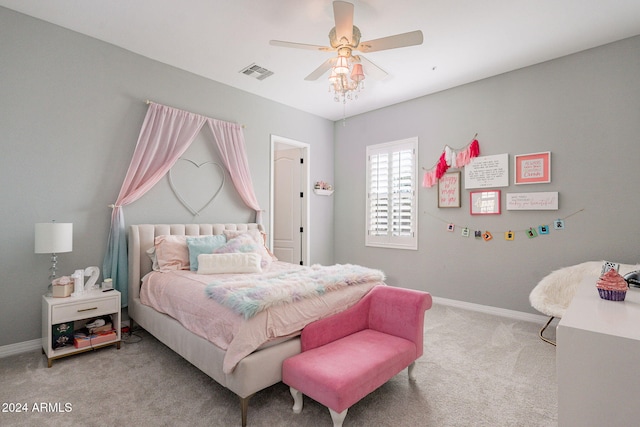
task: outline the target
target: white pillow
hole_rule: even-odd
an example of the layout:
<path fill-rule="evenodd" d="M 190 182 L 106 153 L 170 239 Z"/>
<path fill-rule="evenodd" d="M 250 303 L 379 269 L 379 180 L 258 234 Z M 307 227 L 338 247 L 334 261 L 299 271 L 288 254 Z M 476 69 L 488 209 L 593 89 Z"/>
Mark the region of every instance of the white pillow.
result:
<path fill-rule="evenodd" d="M 160 270 L 158 264 L 155 246 L 151 246 L 146 252 L 152 262 L 152 270 L 154 271 L 158 271 Z"/>
<path fill-rule="evenodd" d="M 198 274 L 213 274 L 236 273 L 257 273 L 262 271 L 261 264 L 261 256 L 256 253 L 239 253 L 206 254 L 202 254 L 198 255 Z"/>

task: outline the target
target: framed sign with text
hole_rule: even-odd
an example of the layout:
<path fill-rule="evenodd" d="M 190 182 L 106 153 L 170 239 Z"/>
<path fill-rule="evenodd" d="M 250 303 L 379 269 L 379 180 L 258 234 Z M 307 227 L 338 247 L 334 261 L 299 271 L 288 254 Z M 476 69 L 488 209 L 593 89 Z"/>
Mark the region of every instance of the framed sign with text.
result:
<path fill-rule="evenodd" d="M 509 187 L 509 154 L 506 153 L 497 155 L 477 157 L 472 159 L 464 168 L 465 174 L 465 189 L 505 187 Z"/>
<path fill-rule="evenodd" d="M 541 152 L 539 153 L 534 153 L 514 156 L 514 161 L 515 165 L 514 170 L 514 184 L 526 184 L 547 183 L 551 183 L 551 152 Z"/>
<path fill-rule="evenodd" d="M 558 192 L 533 192 L 531 193 L 507 193 L 506 204 L 506 210 L 558 210 Z"/>
<path fill-rule="evenodd" d="M 460 181 L 461 179 L 461 171 L 445 173 L 439 181 L 438 179 L 438 208 L 459 208 L 461 205 L 460 197 L 461 185 Z"/>

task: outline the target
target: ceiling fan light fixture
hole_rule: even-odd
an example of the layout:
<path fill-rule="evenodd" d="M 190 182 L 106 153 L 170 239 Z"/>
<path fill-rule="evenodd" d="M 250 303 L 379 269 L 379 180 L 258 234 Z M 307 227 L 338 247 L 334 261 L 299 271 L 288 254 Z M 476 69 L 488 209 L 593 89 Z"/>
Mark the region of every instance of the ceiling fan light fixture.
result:
<path fill-rule="evenodd" d="M 314 81 L 330 71 L 329 82 L 329 92 L 333 92 L 334 100 L 346 103 L 347 99 L 357 99 L 359 92 L 364 89 L 364 82 L 365 76 L 361 62 L 364 62 L 370 77 L 376 80 L 380 80 L 387 76 L 386 72 L 366 58 L 360 55 L 353 55 L 354 51 L 366 53 L 418 45 L 423 43 L 423 33 L 419 30 L 361 42 L 361 33 L 358 27 L 353 25 L 354 5 L 346 1 L 334 1 L 333 5 L 335 26 L 329 32 L 330 47 L 273 40 L 269 41 L 271 45 L 304 49 L 318 50 L 324 52 L 333 51 L 337 53 L 337 57 L 330 58 L 305 78 L 305 80 Z"/>
<path fill-rule="evenodd" d="M 353 65 L 353 69 L 351 73 L 351 80 L 352 80 L 359 83 L 360 82 L 365 79 L 365 74 L 364 76 L 362 65 L 358 63 Z"/>
<path fill-rule="evenodd" d="M 329 78 L 329 82 L 332 84 L 336 83 L 338 80 L 338 75 L 332 67 L 331 72 Z"/>
<path fill-rule="evenodd" d="M 333 68 L 333 72 L 334 72 L 339 75 L 344 74 L 348 74 L 349 72 L 349 66 L 347 58 L 343 56 L 339 56 L 336 61 L 336 63 Z"/>
<path fill-rule="evenodd" d="M 363 89 L 363 81 L 365 78 L 362 65 L 358 63 L 353 64 L 352 70 L 349 69 L 350 61 L 345 57 L 340 56 L 336 60 L 335 66 L 331 69 L 331 73 L 329 77 L 330 86 L 329 90 L 333 93 L 335 101 L 345 103 L 347 99 L 352 100 L 357 98 L 357 92 Z M 338 72 L 343 65 L 347 72 Z"/>

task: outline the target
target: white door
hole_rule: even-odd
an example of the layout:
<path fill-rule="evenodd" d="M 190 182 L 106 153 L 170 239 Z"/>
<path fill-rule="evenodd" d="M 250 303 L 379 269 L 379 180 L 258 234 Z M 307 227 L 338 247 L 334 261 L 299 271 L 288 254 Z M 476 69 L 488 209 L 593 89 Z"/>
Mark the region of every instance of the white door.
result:
<path fill-rule="evenodd" d="M 277 150 L 274 154 L 274 219 L 273 242 L 273 253 L 281 261 L 297 264 L 302 264 L 303 260 L 302 247 L 302 209 L 304 198 L 307 197 L 303 189 L 301 175 L 302 166 L 301 162 L 303 149 L 297 148 L 283 150 Z"/>

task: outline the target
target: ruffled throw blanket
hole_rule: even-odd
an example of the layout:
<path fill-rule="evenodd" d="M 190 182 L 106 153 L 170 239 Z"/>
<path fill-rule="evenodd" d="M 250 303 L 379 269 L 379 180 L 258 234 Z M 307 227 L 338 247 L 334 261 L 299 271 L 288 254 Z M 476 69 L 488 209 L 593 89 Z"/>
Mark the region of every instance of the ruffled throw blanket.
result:
<path fill-rule="evenodd" d="M 383 281 L 385 277 L 382 271 L 351 264 L 337 264 L 330 266 L 314 265 L 310 267 L 303 267 L 293 271 L 270 273 L 258 276 L 251 275 L 216 281 L 206 286 L 205 291 L 208 297 L 229 308 L 247 319 L 272 306 L 321 295 L 327 292 L 349 286 L 366 283 Z"/>

